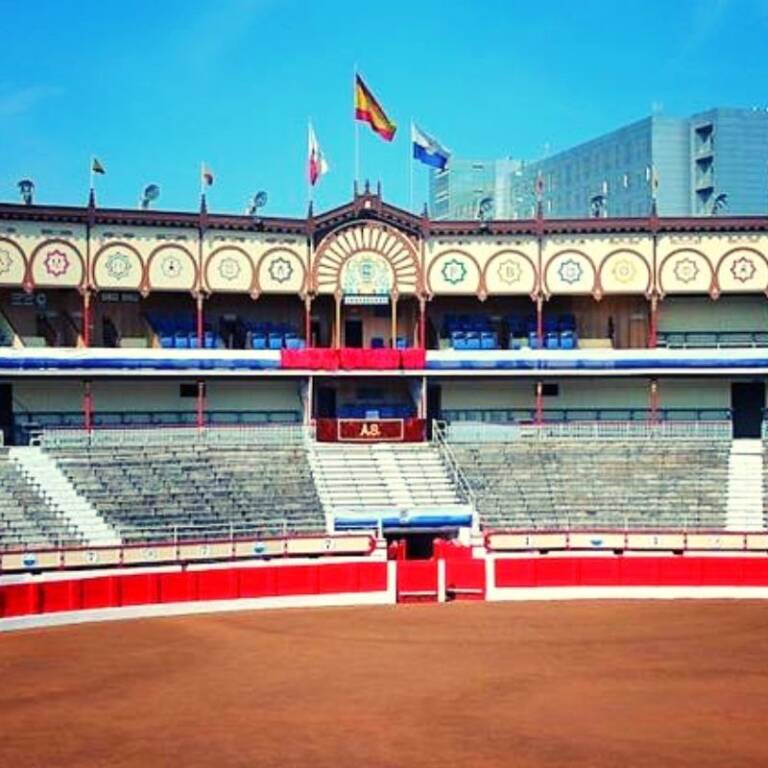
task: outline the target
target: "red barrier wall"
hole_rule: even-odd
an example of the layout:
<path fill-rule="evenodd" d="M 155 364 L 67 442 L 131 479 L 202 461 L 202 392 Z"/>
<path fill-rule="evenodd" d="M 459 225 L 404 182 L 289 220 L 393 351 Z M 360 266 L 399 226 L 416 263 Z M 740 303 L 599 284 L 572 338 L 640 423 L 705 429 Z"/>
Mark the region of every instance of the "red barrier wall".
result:
<path fill-rule="evenodd" d="M 469 599 L 483 600 L 485 596 L 485 561 L 477 559 L 454 558 L 445 561 L 446 569 L 446 592 L 449 598 L 464 600 Z"/>
<path fill-rule="evenodd" d="M 126 574 L 56 581 L 35 581 L 22 584 L 0 585 L 0 618 L 32 614 L 159 603 L 247 598 L 386 591 L 387 585 L 387 565 L 383 562 L 337 563 L 325 565 L 272 566 L 253 568 L 214 569 L 206 571 L 156 572 L 132 575 Z"/>
<path fill-rule="evenodd" d="M 426 352 L 423 348 L 401 349 L 384 348 L 380 349 L 346 348 L 335 349 L 327 348 L 307 348 L 300 350 L 281 349 L 281 360 L 280 367 L 284 369 L 335 370 L 341 369 L 350 370 L 360 369 L 377 370 L 395 370 L 399 369 L 418 370 L 424 369 L 426 364 Z"/>
<path fill-rule="evenodd" d="M 528 587 L 617 586 L 768 586 L 768 557 L 659 557 L 549 557 L 502 559 L 495 561 L 495 585 L 501 588 Z"/>
<path fill-rule="evenodd" d="M 398 562 L 397 569 L 397 596 L 398 602 L 435 602 L 438 598 L 438 566 L 436 560 L 422 561 L 413 561 L 403 560 Z"/>

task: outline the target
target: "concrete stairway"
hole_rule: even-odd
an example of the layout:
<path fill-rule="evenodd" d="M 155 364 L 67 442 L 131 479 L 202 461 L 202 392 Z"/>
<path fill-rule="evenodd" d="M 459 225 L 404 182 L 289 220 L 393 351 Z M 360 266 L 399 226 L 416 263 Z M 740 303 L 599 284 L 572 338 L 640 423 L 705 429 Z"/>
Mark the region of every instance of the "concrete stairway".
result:
<path fill-rule="evenodd" d="M 85 544 L 95 546 L 101 545 L 105 546 L 121 544 L 121 540 L 114 528 L 105 521 L 92 504 L 79 494 L 73 485 L 59 467 L 55 459 L 36 446 L 9 448 L 9 457 L 29 483 L 36 487 L 49 506 L 65 523 L 78 532 Z"/>
<path fill-rule="evenodd" d="M 726 529 L 737 531 L 755 531 L 763 529 L 763 447 L 761 439 L 738 439 L 733 441 L 729 459 L 727 497 Z"/>
<path fill-rule="evenodd" d="M 431 517 L 472 516 L 472 507 L 464 503 L 437 449 L 429 443 L 356 445 L 340 443 L 318 443 L 310 449 L 310 464 L 320 500 L 328 518 L 329 530 L 334 528 L 339 517 L 350 518 L 359 517 L 361 522 L 394 516 L 403 521 Z"/>

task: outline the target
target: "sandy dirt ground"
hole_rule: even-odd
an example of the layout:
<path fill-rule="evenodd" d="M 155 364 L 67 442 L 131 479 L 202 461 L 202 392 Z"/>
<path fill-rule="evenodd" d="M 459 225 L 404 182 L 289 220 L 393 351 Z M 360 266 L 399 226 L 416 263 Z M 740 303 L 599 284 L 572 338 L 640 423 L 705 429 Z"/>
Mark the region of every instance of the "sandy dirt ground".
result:
<path fill-rule="evenodd" d="M 94 624 L 0 635 L 0 766 L 228 767 L 233 766 L 539 766 L 655 766 L 768 766 L 768 603 L 680 601 L 433 605 L 260 612 Z"/>

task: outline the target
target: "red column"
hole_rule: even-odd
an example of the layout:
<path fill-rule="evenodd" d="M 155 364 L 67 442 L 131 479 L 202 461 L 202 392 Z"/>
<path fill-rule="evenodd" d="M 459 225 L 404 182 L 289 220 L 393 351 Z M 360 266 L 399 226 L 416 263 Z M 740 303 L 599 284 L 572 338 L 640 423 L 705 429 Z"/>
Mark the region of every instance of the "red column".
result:
<path fill-rule="evenodd" d="M 543 424 L 543 381 L 537 381 L 536 384 L 535 409 L 535 424 L 539 425 Z"/>
<path fill-rule="evenodd" d="M 658 413 L 659 405 L 658 384 L 657 379 L 653 378 L 650 381 L 650 421 L 654 424 L 658 423 L 659 419 Z"/>
<path fill-rule="evenodd" d="M 305 299 L 305 313 L 304 322 L 305 344 L 307 348 L 312 347 L 311 330 L 311 299 L 308 295 Z"/>
<path fill-rule="evenodd" d="M 423 298 L 419 298 L 419 343 L 422 348 L 426 349 L 427 344 L 426 333 L 426 300 Z"/>
<path fill-rule="evenodd" d="M 543 297 L 538 296 L 536 301 L 537 317 L 537 338 L 539 349 L 543 348 L 544 331 L 543 330 Z"/>
<path fill-rule="evenodd" d="M 200 292 L 196 298 L 196 312 L 197 334 L 198 345 L 202 350 L 204 343 L 204 323 L 203 300 L 203 296 Z"/>
<path fill-rule="evenodd" d="M 82 335 L 83 346 L 87 348 L 90 347 L 91 335 L 91 298 L 89 290 L 84 290 L 83 293 L 82 329 Z"/>
<path fill-rule="evenodd" d="M 204 415 L 205 413 L 205 384 L 203 380 L 198 380 L 197 385 L 196 419 L 196 425 L 199 430 L 203 430 L 205 423 Z"/>
<path fill-rule="evenodd" d="M 90 380 L 85 380 L 84 383 L 83 408 L 84 424 L 84 429 L 88 432 L 92 432 L 92 416 L 93 406 L 91 384 Z"/>
<path fill-rule="evenodd" d="M 658 322 L 658 299 L 656 295 L 653 295 L 650 300 L 649 333 L 649 337 L 648 344 L 649 348 L 657 348 Z"/>

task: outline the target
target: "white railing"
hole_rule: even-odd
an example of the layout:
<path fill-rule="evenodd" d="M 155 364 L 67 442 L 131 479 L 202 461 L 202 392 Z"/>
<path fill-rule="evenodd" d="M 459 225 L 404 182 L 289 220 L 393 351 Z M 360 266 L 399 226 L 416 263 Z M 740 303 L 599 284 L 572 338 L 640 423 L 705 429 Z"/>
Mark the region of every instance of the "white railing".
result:
<path fill-rule="evenodd" d="M 262 425 L 233 425 L 198 428 L 194 426 L 164 427 L 140 427 L 84 429 L 46 429 L 32 436 L 31 444 L 54 450 L 109 447 L 171 447 L 181 445 L 196 445 L 221 447 L 260 446 L 272 446 L 276 447 L 301 446 L 314 437 L 314 426 L 266 424 Z"/>
<path fill-rule="evenodd" d="M 474 515 L 476 513 L 475 496 L 474 492 L 446 439 L 445 434 L 445 426 L 443 422 L 433 421 L 432 438 L 432 442 L 438 450 L 444 463 L 448 470 L 459 492 L 459 495 L 463 502 L 472 505 Z"/>
<path fill-rule="evenodd" d="M 555 422 L 538 425 L 524 424 L 497 424 L 481 422 L 456 422 L 447 424 L 441 423 L 440 429 L 447 443 L 481 442 L 498 443 L 543 439 L 640 440 L 729 440 L 733 437 L 731 423 L 722 421 L 662 421 L 658 422 L 607 421 L 591 422 Z"/>

